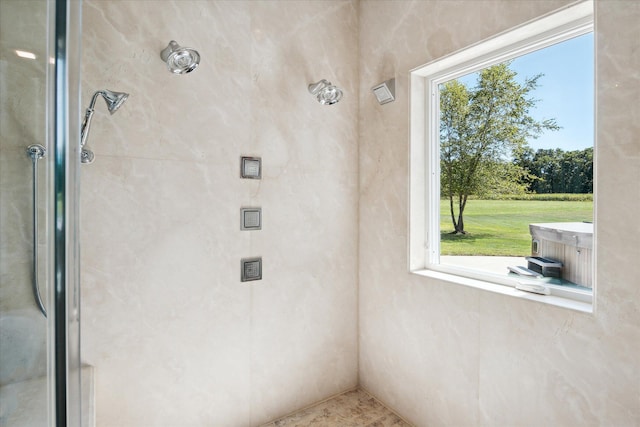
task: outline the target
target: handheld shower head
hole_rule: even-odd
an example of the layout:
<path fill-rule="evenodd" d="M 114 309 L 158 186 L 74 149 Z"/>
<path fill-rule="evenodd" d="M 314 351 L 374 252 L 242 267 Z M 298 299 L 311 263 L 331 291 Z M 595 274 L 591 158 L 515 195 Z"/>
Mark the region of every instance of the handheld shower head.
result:
<path fill-rule="evenodd" d="M 318 102 L 324 105 L 331 105 L 337 103 L 342 98 L 343 94 L 342 90 L 337 87 L 333 85 L 328 80 L 323 79 L 316 83 L 309 84 L 308 88 L 309 92 L 317 98 Z"/>
<path fill-rule="evenodd" d="M 162 50 L 160 56 L 162 60 L 166 62 L 170 72 L 177 74 L 183 74 L 188 73 L 196 69 L 200 61 L 200 54 L 194 49 L 180 46 L 176 41 L 172 40 L 165 49 Z"/>
<path fill-rule="evenodd" d="M 84 119 L 81 128 L 81 161 L 84 163 L 89 163 L 93 162 L 94 156 L 90 149 L 85 148 L 86 141 L 87 141 L 92 118 L 95 108 L 95 104 L 97 100 L 98 96 L 102 96 L 107 104 L 108 110 L 112 116 L 122 105 L 127 99 L 129 95 L 128 93 L 109 91 L 111 90 L 102 90 L 96 91 L 92 97 L 90 104 L 86 111 Z"/>
<path fill-rule="evenodd" d="M 105 90 L 97 92 L 101 94 L 106 101 L 109 112 L 113 115 L 117 111 L 128 98 L 129 94 L 125 93 L 117 92 L 110 91 L 105 89 Z"/>
<path fill-rule="evenodd" d="M 116 92 L 104 89 L 97 91 L 93 94 L 90 104 L 87 111 L 94 110 L 95 106 L 98 96 L 102 96 L 106 103 L 110 114 L 114 114 L 127 99 L 129 95 L 128 93 Z"/>

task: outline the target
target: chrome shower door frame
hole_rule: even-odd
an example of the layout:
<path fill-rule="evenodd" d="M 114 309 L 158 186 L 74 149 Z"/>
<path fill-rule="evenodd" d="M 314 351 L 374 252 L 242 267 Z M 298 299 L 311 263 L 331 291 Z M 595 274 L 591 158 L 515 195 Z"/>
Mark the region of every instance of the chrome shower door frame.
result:
<path fill-rule="evenodd" d="M 49 151 L 50 170 L 50 234 L 47 239 L 51 262 L 47 276 L 50 280 L 49 299 L 52 303 L 48 311 L 54 315 L 49 316 L 50 370 L 54 374 L 50 383 L 50 414 L 49 421 L 52 426 L 78 427 L 82 426 L 81 395 L 80 320 L 79 237 L 78 232 L 79 208 L 80 124 L 80 80 L 81 0 L 51 0 L 50 6 L 54 16 L 53 59 L 53 69 L 48 83 L 49 91 L 48 95 L 51 121 L 49 140 L 52 144 Z"/>

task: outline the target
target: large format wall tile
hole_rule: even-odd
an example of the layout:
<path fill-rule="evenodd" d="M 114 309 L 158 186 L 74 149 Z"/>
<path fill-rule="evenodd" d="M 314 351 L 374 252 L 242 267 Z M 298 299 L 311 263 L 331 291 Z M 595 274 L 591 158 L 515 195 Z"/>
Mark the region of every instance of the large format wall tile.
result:
<path fill-rule="evenodd" d="M 593 316 L 410 275 L 407 271 L 408 83 L 409 70 L 565 5 L 565 1 L 361 1 L 360 6 L 360 302 L 360 384 L 417 425 L 637 425 L 640 421 L 640 369 L 637 356 L 640 352 L 639 281 L 632 267 L 639 255 L 636 241 L 640 232 L 636 219 L 640 207 L 638 121 L 639 59 L 637 52 L 639 3 L 630 1 L 596 1 L 597 85 L 597 309 Z M 397 102 L 379 107 L 369 87 L 396 76 Z"/>
<path fill-rule="evenodd" d="M 411 276 L 406 272 L 408 72 L 415 67 L 569 3 L 565 1 L 363 1 L 317 2 L 85 1 L 83 17 L 83 102 L 101 87 L 132 94 L 119 113 L 110 117 L 99 99 L 89 143 L 96 153 L 96 163 L 82 168 L 82 206 L 83 360 L 95 366 L 97 425 L 256 425 L 351 387 L 359 383 L 417 425 L 546 424 L 635 424 L 639 422 L 640 375 L 635 355 L 640 352 L 637 279 L 628 267 L 638 258 L 637 194 L 639 147 L 637 140 L 638 56 L 634 54 L 639 9 L 634 1 L 597 2 L 598 100 L 597 314 L 586 315 Z M 171 75 L 158 56 L 170 39 L 199 50 L 203 63 L 187 76 Z M 344 100 L 332 107 L 319 106 L 306 91 L 306 85 L 325 77 L 346 90 Z M 239 258 L 254 255 L 264 256 L 263 281 L 239 283 Z M 245 181 L 238 179 L 239 155 L 263 156 L 263 181 Z M 238 224 L 240 206 L 263 206 L 263 231 L 241 232 Z M 372 86 L 395 75 L 398 101 L 381 107 L 369 92 Z"/>
<path fill-rule="evenodd" d="M 96 162 L 82 168 L 83 359 L 96 368 L 96 411 L 98 426 L 172 425 L 258 425 L 357 385 L 357 56 L 357 11 L 354 2 L 126 1 L 87 1 L 84 5 L 83 46 L 83 98 L 87 103 L 93 91 L 102 87 L 131 93 L 129 100 L 111 117 L 99 100 L 89 142 L 96 154 Z M 189 75 L 171 75 L 158 55 L 171 39 L 200 51 L 202 64 Z M 308 84 L 325 77 L 345 88 L 345 100 L 332 107 L 320 106 L 307 91 Z M 240 258 L 263 256 L 263 281 L 240 283 Z M 239 179 L 240 155 L 260 156 L 264 160 L 262 181 Z M 262 231 L 240 231 L 240 207 L 263 207 Z"/>

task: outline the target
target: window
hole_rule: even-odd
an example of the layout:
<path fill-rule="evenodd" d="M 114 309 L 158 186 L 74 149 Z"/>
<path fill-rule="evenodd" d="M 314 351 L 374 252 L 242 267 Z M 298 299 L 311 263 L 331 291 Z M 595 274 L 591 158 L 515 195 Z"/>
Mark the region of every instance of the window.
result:
<path fill-rule="evenodd" d="M 582 2 L 411 71 L 411 125 L 409 267 L 411 272 L 488 290 L 591 312 L 593 299 L 593 87 L 593 6 L 591 2 Z M 548 100 L 539 117 L 535 109 L 545 101 L 536 90 L 545 84 L 544 56 L 566 52 L 588 51 L 576 75 L 582 78 L 585 90 L 579 94 L 586 99 Z M 548 137 L 550 147 L 536 148 L 535 138 L 543 134 L 552 134 L 565 124 L 554 118 L 572 102 L 580 106 L 587 105 L 581 125 L 588 132 L 580 137 L 582 145 L 563 145 Z M 506 236 L 520 235 L 511 242 Z"/>

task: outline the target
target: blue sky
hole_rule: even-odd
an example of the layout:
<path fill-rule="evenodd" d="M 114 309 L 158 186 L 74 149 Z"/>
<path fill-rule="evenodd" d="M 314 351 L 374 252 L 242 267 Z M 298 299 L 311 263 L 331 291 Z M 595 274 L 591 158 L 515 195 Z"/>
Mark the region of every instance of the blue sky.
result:
<path fill-rule="evenodd" d="M 538 120 L 552 118 L 563 128 L 557 131 L 547 131 L 538 138 L 529 141 L 529 145 L 535 150 L 541 148 L 560 148 L 566 151 L 583 149 L 594 145 L 594 62 L 593 33 L 590 33 L 520 57 L 512 61 L 511 68 L 518 73 L 517 79 L 521 81 L 540 73 L 545 74 L 538 80 L 539 86 L 531 95 L 539 101 L 535 109 L 529 113 Z M 463 77 L 462 82 L 474 84 L 475 78 L 470 81 Z"/>

